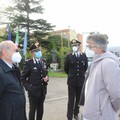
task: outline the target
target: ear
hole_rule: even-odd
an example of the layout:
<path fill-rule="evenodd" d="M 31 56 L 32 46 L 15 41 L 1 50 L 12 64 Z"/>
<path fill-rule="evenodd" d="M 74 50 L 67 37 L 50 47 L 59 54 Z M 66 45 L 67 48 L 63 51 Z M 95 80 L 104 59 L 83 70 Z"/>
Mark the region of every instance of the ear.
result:
<path fill-rule="evenodd" d="M 3 48 L 2 50 L 2 54 L 6 54 L 6 49 Z"/>
<path fill-rule="evenodd" d="M 1 58 L 3 56 L 7 56 L 8 54 L 7 55 L 7 50 L 4 48 L 3 47 L 1 54 Z"/>

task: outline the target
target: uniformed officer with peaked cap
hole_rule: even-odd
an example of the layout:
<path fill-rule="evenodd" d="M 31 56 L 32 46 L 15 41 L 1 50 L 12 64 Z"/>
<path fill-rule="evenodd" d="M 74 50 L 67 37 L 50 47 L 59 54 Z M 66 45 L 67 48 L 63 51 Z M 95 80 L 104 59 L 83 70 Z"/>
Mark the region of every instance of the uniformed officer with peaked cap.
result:
<path fill-rule="evenodd" d="M 42 120 L 43 113 L 44 107 L 44 103 L 45 97 L 47 90 L 47 85 L 48 79 L 46 61 L 43 57 L 42 59 L 42 53 L 39 47 L 41 46 L 37 43 L 36 43 L 32 45 L 31 46 L 29 50 L 31 51 L 33 58 L 27 61 L 26 62 L 23 67 L 21 79 L 25 88 L 28 92 L 29 103 L 30 107 L 28 108 L 30 108 L 29 113 L 29 120 L 35 120 L 35 117 L 36 119 L 37 120 Z M 36 113 L 36 117 L 35 116 Z"/>
<path fill-rule="evenodd" d="M 37 41 L 36 43 L 32 44 L 29 49 L 30 51 L 34 51 L 38 49 L 40 49 L 40 45 Z"/>
<path fill-rule="evenodd" d="M 80 45 L 81 43 L 81 42 L 75 39 L 73 39 L 71 40 L 71 44 L 72 46 L 76 45 Z"/>
<path fill-rule="evenodd" d="M 81 91 L 85 78 L 85 73 L 87 69 L 88 65 L 88 61 L 86 55 L 80 51 L 80 46 L 81 42 L 75 39 L 74 38 L 71 42 L 73 52 L 68 54 L 66 57 L 64 65 L 64 69 L 68 76 L 67 82 L 68 86 L 68 99 L 67 116 L 68 120 L 72 120 L 74 114 L 74 116 L 75 120 L 80 120 L 79 115 L 78 117 L 79 110 L 79 106 L 78 106 L 80 98 Z"/>

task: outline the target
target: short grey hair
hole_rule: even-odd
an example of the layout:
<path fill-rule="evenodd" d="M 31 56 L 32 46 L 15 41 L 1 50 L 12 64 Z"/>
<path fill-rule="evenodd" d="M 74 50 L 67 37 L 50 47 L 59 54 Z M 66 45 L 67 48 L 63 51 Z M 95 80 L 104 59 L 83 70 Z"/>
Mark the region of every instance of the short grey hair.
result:
<path fill-rule="evenodd" d="M 7 41 L 4 41 L 0 43 L 0 57 L 2 54 L 2 50 L 5 49 L 10 49 L 10 44 L 9 43 L 11 42 Z"/>
<path fill-rule="evenodd" d="M 93 41 L 96 45 L 97 46 L 101 48 L 105 51 L 106 51 L 108 43 L 109 43 L 107 38 L 108 37 L 103 34 L 92 34 L 88 36 L 86 41 L 88 42 L 89 41 Z"/>

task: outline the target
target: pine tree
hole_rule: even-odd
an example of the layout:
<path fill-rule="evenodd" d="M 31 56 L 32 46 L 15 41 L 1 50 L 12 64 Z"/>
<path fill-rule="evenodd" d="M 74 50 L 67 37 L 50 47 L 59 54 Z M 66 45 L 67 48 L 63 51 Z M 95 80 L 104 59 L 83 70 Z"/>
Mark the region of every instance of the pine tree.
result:
<path fill-rule="evenodd" d="M 9 18 L 11 22 L 11 26 L 13 26 L 13 28 L 17 26 L 22 30 L 26 28 L 27 28 L 28 37 L 28 41 L 29 43 L 34 41 L 37 40 L 40 42 L 44 40 L 45 39 L 41 39 L 44 38 L 47 34 L 47 32 L 52 30 L 54 26 L 53 26 L 49 23 L 47 23 L 47 21 L 42 19 L 41 17 L 40 19 L 40 16 L 43 12 L 44 9 L 43 8 L 41 5 L 42 0 L 17 0 L 16 4 L 15 4 L 7 9 L 8 11 L 12 11 L 10 16 Z M 36 17 L 31 17 L 33 15 Z M 33 18 L 37 17 L 36 18 L 36 19 Z M 37 37 L 36 35 L 37 33 Z"/>

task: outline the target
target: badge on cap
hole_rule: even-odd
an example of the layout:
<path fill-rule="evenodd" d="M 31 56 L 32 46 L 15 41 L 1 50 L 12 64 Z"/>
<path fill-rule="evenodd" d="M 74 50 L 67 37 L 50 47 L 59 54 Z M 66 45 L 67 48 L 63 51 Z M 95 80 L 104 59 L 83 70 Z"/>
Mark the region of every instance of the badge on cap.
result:
<path fill-rule="evenodd" d="M 72 40 L 71 41 L 71 45 L 77 45 L 81 44 L 81 42 L 75 39 L 74 39 Z"/>
<path fill-rule="evenodd" d="M 32 44 L 30 48 L 28 49 L 31 51 L 38 49 L 39 49 L 40 45 L 37 41 L 36 43 Z"/>

